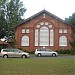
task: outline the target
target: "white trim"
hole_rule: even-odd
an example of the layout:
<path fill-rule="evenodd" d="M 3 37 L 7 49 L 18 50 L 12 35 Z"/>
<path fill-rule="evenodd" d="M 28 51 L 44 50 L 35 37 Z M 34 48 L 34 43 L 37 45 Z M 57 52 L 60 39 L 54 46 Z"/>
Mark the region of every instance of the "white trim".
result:
<path fill-rule="evenodd" d="M 66 36 L 60 36 L 59 41 L 59 46 L 67 46 L 67 40 Z"/>
<path fill-rule="evenodd" d="M 29 29 L 26 29 L 26 33 L 29 33 Z"/>
<path fill-rule="evenodd" d="M 59 33 L 63 33 L 63 29 L 59 29 Z"/>
<path fill-rule="evenodd" d="M 35 46 L 38 46 L 38 29 L 36 29 L 35 32 Z"/>
<path fill-rule="evenodd" d="M 40 28 L 40 46 L 49 46 L 49 29 L 45 26 L 44 26 Z"/>
<path fill-rule="evenodd" d="M 54 46 L 54 33 L 53 29 L 50 29 L 50 46 Z"/>
<path fill-rule="evenodd" d="M 29 46 L 29 37 L 27 36 L 23 36 L 21 42 L 21 46 Z"/>
<path fill-rule="evenodd" d="M 22 33 L 25 33 L 25 29 L 22 29 Z"/>
<path fill-rule="evenodd" d="M 66 30 L 65 28 L 63 33 L 67 33 L 67 28 Z"/>

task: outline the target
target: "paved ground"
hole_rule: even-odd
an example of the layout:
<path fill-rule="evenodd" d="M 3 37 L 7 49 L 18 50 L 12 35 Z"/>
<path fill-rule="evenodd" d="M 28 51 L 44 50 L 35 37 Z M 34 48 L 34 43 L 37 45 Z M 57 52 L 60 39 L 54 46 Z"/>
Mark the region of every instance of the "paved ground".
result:
<path fill-rule="evenodd" d="M 41 57 L 37 57 L 33 54 L 30 54 L 30 58 L 75 58 L 75 55 L 60 55 L 56 57 L 48 56 Z M 2 58 L 1 55 L 0 58 Z"/>
<path fill-rule="evenodd" d="M 40 58 L 75 58 L 75 55 L 60 55 L 56 57 L 46 56 Z M 38 58 L 40 57 L 36 57 L 35 55 L 30 55 L 30 58 Z"/>

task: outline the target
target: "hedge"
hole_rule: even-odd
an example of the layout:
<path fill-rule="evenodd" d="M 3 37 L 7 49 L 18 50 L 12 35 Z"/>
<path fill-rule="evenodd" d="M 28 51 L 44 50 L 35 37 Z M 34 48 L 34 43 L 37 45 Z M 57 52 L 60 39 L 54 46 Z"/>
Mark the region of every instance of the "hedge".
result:
<path fill-rule="evenodd" d="M 58 52 L 60 54 L 70 54 L 75 55 L 75 50 L 71 50 L 73 49 L 69 50 L 56 50 L 56 52 Z"/>

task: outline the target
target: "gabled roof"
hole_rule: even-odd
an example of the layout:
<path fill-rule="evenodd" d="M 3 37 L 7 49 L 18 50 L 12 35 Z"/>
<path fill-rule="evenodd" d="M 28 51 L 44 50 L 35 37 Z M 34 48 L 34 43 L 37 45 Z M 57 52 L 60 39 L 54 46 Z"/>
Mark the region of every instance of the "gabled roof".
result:
<path fill-rule="evenodd" d="M 0 40 L 0 45 L 7 45 L 9 44 Z"/>
<path fill-rule="evenodd" d="M 69 24 L 65 22 L 65 21 L 53 14 L 44 9 L 44 10 L 41 11 L 28 18 L 23 22 L 19 24 L 14 28 L 16 28 L 20 25 L 21 25 L 29 21 L 34 18 L 35 18 L 40 15 L 42 14 L 46 14 L 53 17 L 62 22 L 69 25 Z"/>

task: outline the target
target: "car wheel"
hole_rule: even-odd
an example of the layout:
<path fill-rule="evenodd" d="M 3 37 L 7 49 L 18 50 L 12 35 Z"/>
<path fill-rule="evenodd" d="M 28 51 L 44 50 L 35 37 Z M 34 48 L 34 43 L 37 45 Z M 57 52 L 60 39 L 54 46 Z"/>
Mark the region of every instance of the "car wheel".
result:
<path fill-rule="evenodd" d="M 54 53 L 51 55 L 54 57 L 57 55 Z"/>
<path fill-rule="evenodd" d="M 41 54 L 39 52 L 38 56 L 41 57 Z"/>
<path fill-rule="evenodd" d="M 3 58 L 8 58 L 8 55 L 4 55 Z"/>
<path fill-rule="evenodd" d="M 22 55 L 22 58 L 26 58 L 26 55 Z"/>

